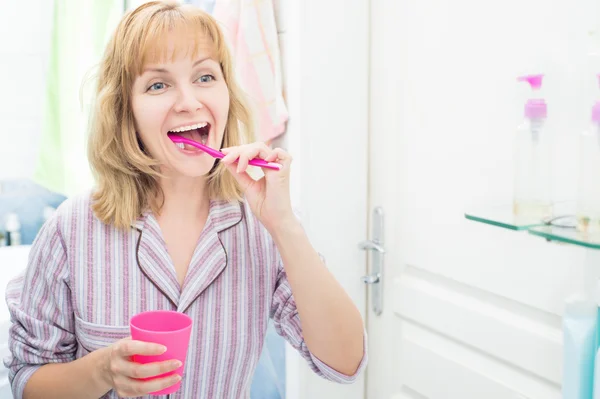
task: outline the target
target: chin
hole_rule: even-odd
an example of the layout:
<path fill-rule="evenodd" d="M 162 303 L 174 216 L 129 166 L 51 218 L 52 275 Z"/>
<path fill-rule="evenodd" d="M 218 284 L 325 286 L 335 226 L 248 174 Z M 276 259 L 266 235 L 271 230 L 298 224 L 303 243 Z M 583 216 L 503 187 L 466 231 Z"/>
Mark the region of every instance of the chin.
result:
<path fill-rule="evenodd" d="M 173 163 L 167 163 L 168 166 L 165 169 L 163 173 L 168 176 L 175 177 L 184 177 L 193 178 L 206 177 L 210 172 L 215 162 L 213 158 L 206 157 L 206 159 L 198 159 L 193 162 L 186 162 L 183 165 L 181 162 Z"/>
<path fill-rule="evenodd" d="M 175 170 L 177 175 L 193 178 L 200 177 L 204 177 L 208 176 L 213 166 L 214 162 L 209 163 L 204 163 L 198 167 L 180 167 Z"/>

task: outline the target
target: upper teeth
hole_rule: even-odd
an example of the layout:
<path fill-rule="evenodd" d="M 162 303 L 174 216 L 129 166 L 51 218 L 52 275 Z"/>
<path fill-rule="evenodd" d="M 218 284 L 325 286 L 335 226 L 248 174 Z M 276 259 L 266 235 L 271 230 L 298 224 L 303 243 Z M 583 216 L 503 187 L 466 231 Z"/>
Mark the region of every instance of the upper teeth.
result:
<path fill-rule="evenodd" d="M 196 124 L 182 127 L 180 127 L 169 131 L 174 132 L 182 132 L 197 129 L 205 127 L 208 124 L 205 122 L 204 122 Z"/>

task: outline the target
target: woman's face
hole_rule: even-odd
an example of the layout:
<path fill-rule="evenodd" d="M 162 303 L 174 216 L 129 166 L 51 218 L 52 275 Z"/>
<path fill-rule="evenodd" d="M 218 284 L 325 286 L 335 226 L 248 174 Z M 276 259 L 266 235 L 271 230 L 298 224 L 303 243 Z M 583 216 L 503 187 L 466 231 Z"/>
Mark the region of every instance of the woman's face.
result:
<path fill-rule="evenodd" d="M 186 54 L 164 63 L 146 65 L 141 75 L 136 78 L 132 91 L 132 104 L 137 132 L 145 148 L 151 156 L 160 162 L 162 172 L 169 176 L 199 177 L 207 175 L 214 164 L 214 158 L 192 146 L 172 143 L 167 133 L 174 133 L 205 144 L 218 150 L 221 145 L 228 116 L 229 106 L 229 92 L 219 64 L 214 58 L 210 43 L 205 41 L 193 59 Z"/>

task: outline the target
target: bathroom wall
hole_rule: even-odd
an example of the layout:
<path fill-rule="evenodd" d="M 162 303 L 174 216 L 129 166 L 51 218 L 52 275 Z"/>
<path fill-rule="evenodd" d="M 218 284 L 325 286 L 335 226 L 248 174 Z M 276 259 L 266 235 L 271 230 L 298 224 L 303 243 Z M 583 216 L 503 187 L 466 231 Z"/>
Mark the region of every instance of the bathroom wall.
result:
<path fill-rule="evenodd" d="M 3 8 L 3 21 L 0 25 L 0 73 L 3 83 L 3 94 L 0 98 L 0 119 L 2 126 L 0 133 L 0 180 L 29 177 L 33 173 L 37 144 L 42 122 L 42 108 L 44 91 L 45 73 L 49 51 L 49 44 L 52 1 L 42 0 L 30 0 L 26 1 L 9 1 Z M 27 23 L 23 23 L 23 15 L 27 15 Z"/>
<path fill-rule="evenodd" d="M 22 244 L 31 244 L 43 220 L 42 214 L 45 206 L 55 207 L 63 201 L 64 197 L 50 192 L 28 180 L 33 175 L 38 148 L 37 142 L 42 127 L 45 74 L 50 49 L 49 44 L 52 12 L 52 1 L 33 0 L 25 2 L 12 1 L 9 6 L 3 8 L 3 22 L 0 26 L 0 35 L 3 39 L 0 48 L 0 74 L 3 78 L 3 94 L 0 98 L 0 119 L 2 126 L 0 133 L 0 230 L 3 225 L 5 215 L 9 212 L 18 213 L 22 226 Z M 27 24 L 23 23 L 23 15 L 27 15 Z"/>

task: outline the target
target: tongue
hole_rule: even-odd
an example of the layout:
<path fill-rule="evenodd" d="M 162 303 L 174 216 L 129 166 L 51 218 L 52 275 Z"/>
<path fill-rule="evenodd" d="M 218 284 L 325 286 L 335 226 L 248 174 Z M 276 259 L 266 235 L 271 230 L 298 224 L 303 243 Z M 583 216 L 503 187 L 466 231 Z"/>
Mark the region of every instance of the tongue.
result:
<path fill-rule="evenodd" d="M 193 146 L 186 143 L 184 143 L 184 149 L 190 151 L 202 151 L 197 148 Z"/>
<path fill-rule="evenodd" d="M 201 136 L 197 128 L 193 130 L 177 133 L 178 134 L 183 137 L 193 140 L 197 142 L 201 142 Z"/>

